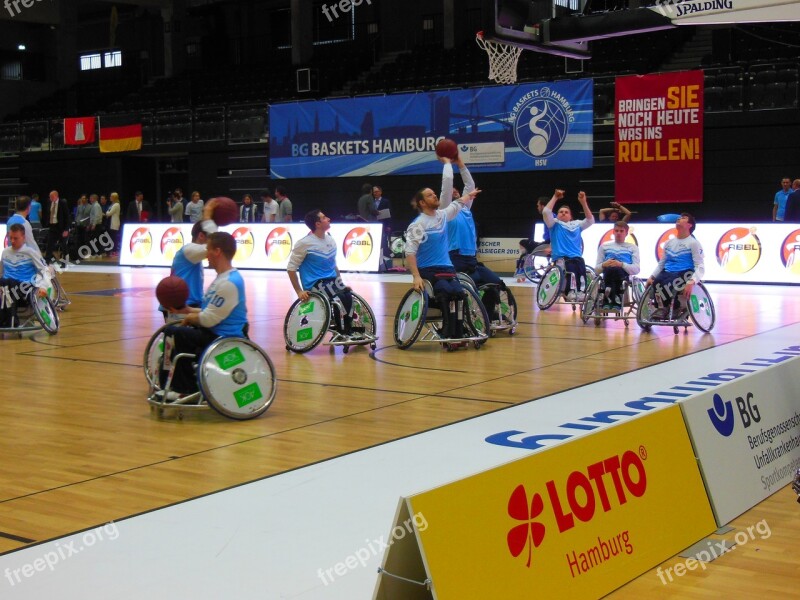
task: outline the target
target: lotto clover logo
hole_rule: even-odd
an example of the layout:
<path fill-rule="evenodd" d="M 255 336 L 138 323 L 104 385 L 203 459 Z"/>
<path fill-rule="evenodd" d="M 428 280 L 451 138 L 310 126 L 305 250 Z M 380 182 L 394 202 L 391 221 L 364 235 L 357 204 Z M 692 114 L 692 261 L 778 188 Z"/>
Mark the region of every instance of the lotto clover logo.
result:
<path fill-rule="evenodd" d="M 543 511 L 544 504 L 541 495 L 536 492 L 532 497 L 529 506 L 525 486 L 520 484 L 512 493 L 508 503 L 508 514 L 513 519 L 524 523 L 517 525 L 510 530 L 507 535 L 508 548 L 513 557 L 518 557 L 527 547 L 528 551 L 526 567 L 530 567 L 533 549 L 540 547 L 545 535 L 545 526 L 536 520 Z"/>

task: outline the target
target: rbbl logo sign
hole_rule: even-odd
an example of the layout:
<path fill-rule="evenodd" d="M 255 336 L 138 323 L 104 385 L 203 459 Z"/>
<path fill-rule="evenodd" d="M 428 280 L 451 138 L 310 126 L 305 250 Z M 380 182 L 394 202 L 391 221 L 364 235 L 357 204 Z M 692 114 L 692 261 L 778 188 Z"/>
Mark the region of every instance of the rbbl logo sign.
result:
<path fill-rule="evenodd" d="M 232 236 L 236 242 L 237 246 L 237 250 L 233 261 L 240 262 L 244 262 L 252 255 L 254 248 L 254 237 L 249 227 L 240 227 L 233 232 Z"/>
<path fill-rule="evenodd" d="M 358 227 L 349 231 L 345 237 L 343 244 L 343 253 L 346 261 L 351 264 L 358 265 L 365 263 L 370 258 L 373 248 L 373 241 L 368 229 L 363 227 Z"/>
<path fill-rule="evenodd" d="M 292 250 L 293 244 L 292 238 L 287 228 L 283 227 L 276 227 L 268 234 L 265 245 L 265 250 L 268 262 L 272 264 L 279 264 L 288 260 Z"/>
<path fill-rule="evenodd" d="M 148 227 L 140 227 L 135 230 L 130 240 L 130 250 L 133 258 L 138 259 L 143 259 L 150 255 L 152 248 L 152 237 Z"/>
<path fill-rule="evenodd" d="M 184 243 L 183 235 L 178 227 L 171 227 L 166 230 L 162 236 L 160 245 L 162 256 L 167 260 L 171 261 L 179 250 L 183 247 Z"/>

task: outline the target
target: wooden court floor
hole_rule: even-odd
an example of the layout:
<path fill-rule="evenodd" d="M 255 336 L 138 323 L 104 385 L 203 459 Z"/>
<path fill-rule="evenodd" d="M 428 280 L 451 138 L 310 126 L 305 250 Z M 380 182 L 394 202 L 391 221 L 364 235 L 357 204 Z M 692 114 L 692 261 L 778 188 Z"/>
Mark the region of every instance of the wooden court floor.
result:
<path fill-rule="evenodd" d="M 323 346 L 301 356 L 285 352 L 282 323 L 294 296 L 285 273 L 246 272 L 251 338 L 267 350 L 277 369 L 278 393 L 272 408 L 259 419 L 237 423 L 210 411 L 162 421 L 150 414 L 141 356 L 149 336 L 163 321 L 152 291 L 164 270 L 87 268 L 61 275 L 72 300 L 56 336 L 41 333 L 22 339 L 6 335 L 0 342 L 3 371 L 3 401 L 0 405 L 2 461 L 0 467 L 0 553 L 298 467 L 627 372 L 800 321 L 800 304 L 794 301 L 795 288 L 710 286 L 718 312 L 717 327 L 708 336 L 692 330 L 675 335 L 669 327 L 641 333 L 634 319 L 626 329 L 621 322 L 585 326 L 565 305 L 541 312 L 533 307 L 532 287 L 515 287 L 521 322 L 516 336 L 501 334 L 482 348 L 446 353 L 436 345 L 418 344 L 404 352 L 393 345 L 392 323 L 399 300 L 410 284 L 356 275 L 344 279 L 370 302 L 379 322 L 378 350 L 353 349 L 348 356 Z M 766 518 L 773 534 L 714 561 L 706 571 L 694 571 L 664 586 L 653 570 L 611 595 L 616 598 L 657 598 L 754 597 L 768 590 L 785 597 L 800 597 L 796 589 L 800 543 L 800 509 L 788 487 L 732 523 L 742 528 Z"/>

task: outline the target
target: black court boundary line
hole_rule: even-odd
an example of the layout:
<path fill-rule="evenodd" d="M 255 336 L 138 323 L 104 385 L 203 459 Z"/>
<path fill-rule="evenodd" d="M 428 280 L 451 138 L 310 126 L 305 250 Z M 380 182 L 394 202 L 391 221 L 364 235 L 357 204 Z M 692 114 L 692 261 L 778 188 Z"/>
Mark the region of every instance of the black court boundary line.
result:
<path fill-rule="evenodd" d="M 27 538 L 0 531 L 0 538 L 3 538 L 27 544 L 31 544 L 37 541 Z"/>
<path fill-rule="evenodd" d="M 517 406 L 529 403 L 554 394 L 547 394 L 491 411 L 442 425 L 375 444 L 359 449 L 333 456 L 290 469 L 236 484 L 211 492 L 203 494 L 123 517 L 113 522 L 121 522 L 154 512 L 213 495 L 221 493 L 254 483 L 266 480 L 279 475 L 287 474 L 300 469 L 317 465 L 353 454 L 365 451 L 391 443 L 427 433 L 449 426 L 465 422 Z M 670 362 L 686 356 L 690 356 L 732 343 L 792 326 L 797 325 L 800 321 L 791 322 L 753 335 L 747 336 L 708 348 L 699 350 L 677 357 L 654 363 L 648 366 L 656 366 Z M 39 541 L 21 548 L 14 549 L 0 553 L 0 557 L 50 542 L 88 531 L 108 523 L 107 522 L 95 524 L 89 527 Z M 593 385 L 598 382 L 591 382 L 562 390 L 558 393 L 570 391 Z M 78 484 L 74 483 L 47 490 L 33 493 L 19 498 L 23 498 Z M 613 379 L 630 373 L 635 370 L 641 370 L 637 368 L 607 378 Z M 146 467 L 151 465 L 142 465 L 120 473 L 132 471 Z M 153 464 L 153 466 L 180 459 L 170 459 Z M 105 478 L 111 475 L 103 475 L 86 481 L 90 481 Z M 205 450 L 200 452 L 191 454 L 186 457 L 204 453 L 211 450 Z M 0 501 L 1 505 L 17 498 Z M 363 414 L 377 409 L 371 409 L 358 414 Z M 429 395 L 425 395 L 411 400 L 420 399 Z M 301 429 L 308 426 L 304 426 L 293 429 Z M 409 401 L 404 401 L 396 404 L 401 404 Z M 246 442 L 244 440 L 235 444 Z M 221 447 L 223 448 L 234 444 Z"/>

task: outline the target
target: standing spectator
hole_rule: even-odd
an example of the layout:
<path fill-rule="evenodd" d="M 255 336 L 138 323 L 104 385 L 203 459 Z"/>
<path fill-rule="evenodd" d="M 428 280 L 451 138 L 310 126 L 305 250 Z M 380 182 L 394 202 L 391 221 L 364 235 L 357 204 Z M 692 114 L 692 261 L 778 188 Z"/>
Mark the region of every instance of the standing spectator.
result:
<path fill-rule="evenodd" d="M 103 214 L 99 199 L 97 194 L 91 194 L 89 199 L 90 215 L 88 229 L 89 241 L 93 242 L 98 239 L 104 230 L 103 223 Z M 100 253 L 99 250 L 100 246 L 95 243 L 90 245 L 91 251 Z"/>
<path fill-rule="evenodd" d="M 272 223 L 276 222 L 279 206 L 277 202 L 273 199 L 271 191 L 267 189 L 261 193 L 260 197 L 263 203 L 262 220 L 267 223 Z"/>
<path fill-rule="evenodd" d="M 104 218 L 106 214 L 110 207 L 107 196 L 103 195 L 100 195 L 99 202 L 101 208 L 102 210 Z"/>
<path fill-rule="evenodd" d="M 240 222 L 247 223 L 253 223 L 257 222 L 257 212 L 256 205 L 253 203 L 251 194 L 245 194 L 243 197 L 243 201 L 240 210 Z"/>
<path fill-rule="evenodd" d="M 277 186 L 275 192 L 277 201 L 279 205 L 278 213 L 276 219 L 277 222 L 292 222 L 292 212 L 293 210 L 292 203 L 286 195 L 286 189 L 282 186 Z"/>
<path fill-rule="evenodd" d="M 360 190 L 362 194 L 359 198 L 357 205 L 358 214 L 362 220 L 366 222 L 375 221 L 378 213 L 376 209 L 372 192 L 374 187 L 369 183 L 365 183 Z"/>
<path fill-rule="evenodd" d="M 106 218 L 108 219 L 108 227 L 114 245 L 111 254 L 113 256 L 117 256 L 119 252 L 120 242 L 119 238 L 120 228 L 120 202 L 118 193 L 112 192 L 110 195 L 111 203 L 109 209 L 106 214 Z"/>
<path fill-rule="evenodd" d="M 151 211 L 149 203 L 144 200 L 143 193 L 140 191 L 135 191 L 135 200 L 129 203 L 127 208 L 126 221 L 130 223 L 147 222 Z"/>
<path fill-rule="evenodd" d="M 620 222 L 628 223 L 632 212 L 617 202 L 610 202 L 610 207 L 601 209 L 599 211 L 599 221 L 605 221 L 607 220 L 613 223 Z"/>
<path fill-rule="evenodd" d="M 87 241 L 87 234 L 90 223 L 90 213 L 91 207 L 89 206 L 87 196 L 84 194 L 79 197 L 75 215 L 75 220 L 78 248 L 85 246 Z"/>
<path fill-rule="evenodd" d="M 168 211 L 170 215 L 170 223 L 182 223 L 185 209 L 182 202 L 175 196 L 171 194 L 167 200 Z"/>
<path fill-rule="evenodd" d="M 69 213 L 66 200 L 60 199 L 58 191 L 54 190 L 49 194 L 50 201 L 50 205 L 46 215 L 48 226 L 48 236 L 46 250 L 46 258 L 49 263 L 54 257 L 54 253 L 57 249 L 60 254 L 59 258 L 64 262 L 66 257 L 67 239 L 69 235 Z"/>
<path fill-rule="evenodd" d="M 791 223 L 800 223 L 800 179 L 795 179 L 792 184 L 790 193 L 787 198 L 785 204 L 785 208 L 784 221 Z"/>
<path fill-rule="evenodd" d="M 185 215 L 187 215 L 190 223 L 195 223 L 202 220 L 204 201 L 200 198 L 200 194 L 197 190 L 191 193 L 191 201 L 186 206 Z"/>
<path fill-rule="evenodd" d="M 377 221 L 383 225 L 381 246 L 382 250 L 383 266 L 386 271 L 392 267 L 391 257 L 391 251 L 389 247 L 390 236 L 393 228 L 391 217 L 391 207 L 389 199 L 382 197 L 382 188 L 379 186 L 374 186 L 372 190 L 372 194 L 374 201 L 374 205 L 377 215 Z"/>
<path fill-rule="evenodd" d="M 39 201 L 39 195 L 35 193 L 31 197 L 30 211 L 29 214 L 28 219 L 33 229 L 37 230 L 41 228 L 41 221 L 42 207 Z"/>
<path fill-rule="evenodd" d="M 774 222 L 781 222 L 785 220 L 785 211 L 787 199 L 794 189 L 791 181 L 789 177 L 784 177 L 781 181 L 782 188 L 776 193 L 774 198 L 772 220 Z"/>
<path fill-rule="evenodd" d="M 179 203 L 180 203 L 184 210 L 185 210 L 187 203 L 187 199 L 183 197 L 182 188 L 176 188 L 174 192 L 174 200 Z"/>

